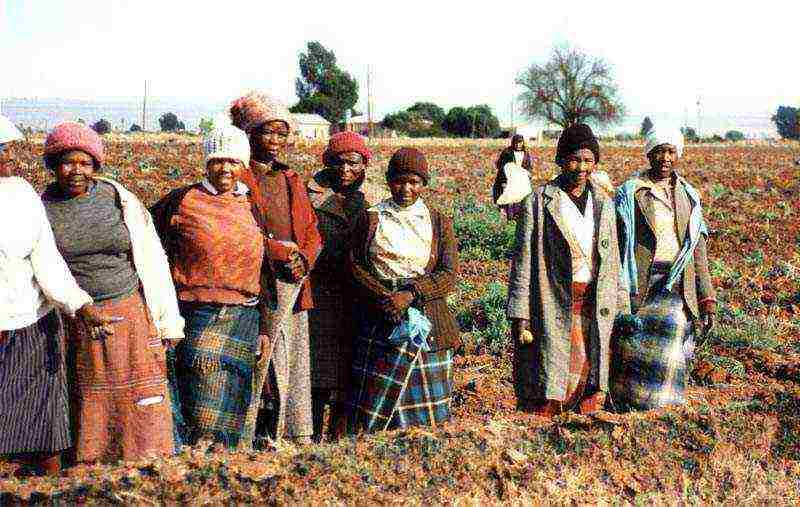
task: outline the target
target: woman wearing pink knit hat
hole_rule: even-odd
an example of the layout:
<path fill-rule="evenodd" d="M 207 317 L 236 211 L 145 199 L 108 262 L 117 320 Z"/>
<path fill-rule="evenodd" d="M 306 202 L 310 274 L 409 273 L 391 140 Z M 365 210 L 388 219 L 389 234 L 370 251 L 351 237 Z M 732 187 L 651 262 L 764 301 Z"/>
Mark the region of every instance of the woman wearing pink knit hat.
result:
<path fill-rule="evenodd" d="M 89 294 L 103 311 L 118 318 L 116 322 L 99 328 L 88 328 L 81 322 L 70 319 L 68 359 L 74 362 L 75 377 L 73 387 L 76 426 L 74 430 L 76 459 L 82 463 L 103 462 L 171 454 L 174 448 L 172 414 L 166 374 L 165 350 L 183 337 L 183 320 L 180 316 L 167 260 L 149 214 L 137 197 L 116 182 L 99 176 L 105 156 L 102 139 L 93 131 L 80 123 L 66 122 L 55 127 L 45 142 L 45 165 L 54 173 L 56 181 L 47 188 L 42 197 L 58 246 L 79 286 Z"/>
<path fill-rule="evenodd" d="M 323 249 L 311 274 L 311 285 L 314 307 L 309 313 L 312 395 L 315 439 L 321 440 L 323 436 L 323 415 L 325 406 L 330 405 L 330 421 L 327 433 L 332 440 L 345 432 L 346 403 L 351 368 L 354 313 L 353 296 L 348 289 L 351 285 L 351 279 L 345 268 L 352 220 L 367 209 L 390 195 L 385 187 L 366 181 L 366 172 L 372 156 L 361 135 L 346 131 L 332 136 L 322 157 L 323 169 L 316 173 L 307 185 L 309 196 L 314 207 L 323 241 Z"/>
<path fill-rule="evenodd" d="M 250 189 L 258 220 L 265 236 L 266 254 L 265 293 L 269 296 L 262 315 L 261 334 L 270 338 L 272 344 L 271 365 L 277 391 L 277 414 L 269 428 L 259 427 L 259 434 L 263 435 L 265 429 L 270 429 L 276 438 L 285 438 L 302 443 L 310 441 L 313 431 L 312 423 L 308 325 L 308 312 L 313 306 L 308 277 L 321 250 L 321 240 L 317 227 L 317 221 L 302 178 L 282 161 L 284 152 L 296 129 L 294 119 L 285 104 L 266 94 L 253 92 L 242 97 L 232 104 L 230 111 L 233 124 L 248 134 L 251 150 L 251 163 L 241 175 L 242 180 Z M 261 378 L 264 373 L 263 368 L 256 377 Z M 251 413 L 260 403 L 255 403 Z"/>

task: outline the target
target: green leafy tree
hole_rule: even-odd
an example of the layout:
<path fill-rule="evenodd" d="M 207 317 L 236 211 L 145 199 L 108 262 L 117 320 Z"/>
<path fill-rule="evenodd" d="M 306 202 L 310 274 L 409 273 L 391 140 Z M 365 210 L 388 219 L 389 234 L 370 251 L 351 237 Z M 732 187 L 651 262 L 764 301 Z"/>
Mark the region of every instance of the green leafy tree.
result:
<path fill-rule="evenodd" d="M 733 142 L 742 141 L 745 139 L 745 135 L 742 132 L 734 130 L 733 130 L 726 132 L 725 137 L 726 140 Z"/>
<path fill-rule="evenodd" d="M 776 126 L 779 134 L 783 139 L 800 139 L 800 108 L 796 108 L 788 106 L 779 106 L 776 114 L 771 117 Z"/>
<path fill-rule="evenodd" d="M 649 117 L 650 116 L 646 116 L 643 121 L 640 128 L 640 137 L 645 137 L 650 130 L 652 129 L 654 125 L 652 121 Z"/>
<path fill-rule="evenodd" d="M 327 49 L 318 42 L 308 42 L 307 47 L 307 52 L 299 54 L 299 64 L 301 76 L 296 79 L 295 87 L 299 101 L 290 109 L 296 113 L 317 113 L 335 125 L 344 122 L 347 111 L 352 110 L 358 99 L 358 84 L 351 76 L 336 65 L 336 58 L 333 52 Z"/>
<path fill-rule="evenodd" d="M 441 126 L 446 115 L 445 111 L 439 106 L 433 103 L 427 102 L 417 102 L 406 110 L 411 113 L 416 113 L 421 117 L 431 122 L 435 125 Z"/>
<path fill-rule="evenodd" d="M 175 132 L 185 130 L 185 126 L 183 122 L 178 119 L 177 115 L 171 112 L 163 114 L 159 119 L 160 128 L 162 132 Z"/>
<path fill-rule="evenodd" d="M 471 137 L 492 138 L 497 137 L 500 133 L 499 121 L 493 113 L 490 107 L 484 104 L 465 108 L 457 106 L 449 110 L 443 122 L 443 127 L 446 132 L 455 137 Z"/>
<path fill-rule="evenodd" d="M 681 128 L 681 132 L 683 133 L 684 137 L 687 142 L 699 142 L 699 137 L 695 129 L 691 127 L 686 126 L 686 127 Z"/>
<path fill-rule="evenodd" d="M 625 108 L 620 98 L 618 87 L 613 77 L 611 65 L 599 58 L 595 58 L 568 46 L 554 48 L 549 60 L 543 63 L 533 63 L 518 76 L 515 83 L 525 90 L 519 95 L 519 102 L 524 113 L 531 119 L 543 119 L 548 122 L 565 128 L 572 124 L 584 122 L 601 126 L 617 124 L 624 118 Z"/>
<path fill-rule="evenodd" d="M 104 119 L 100 119 L 100 120 L 93 124 L 91 127 L 94 131 L 101 135 L 108 134 L 111 130 L 111 126 L 108 121 Z"/>
<path fill-rule="evenodd" d="M 204 135 L 208 135 L 214 127 L 214 123 L 213 119 L 207 118 L 202 118 L 199 124 L 199 131 Z"/>

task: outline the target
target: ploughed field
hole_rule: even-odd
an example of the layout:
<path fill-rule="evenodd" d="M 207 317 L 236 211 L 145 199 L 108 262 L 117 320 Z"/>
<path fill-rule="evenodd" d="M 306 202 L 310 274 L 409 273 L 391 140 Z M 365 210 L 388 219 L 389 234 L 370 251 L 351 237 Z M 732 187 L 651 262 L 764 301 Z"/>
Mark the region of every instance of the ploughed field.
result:
<path fill-rule="evenodd" d="M 800 147 L 786 144 L 689 146 L 681 162 L 682 172 L 701 192 L 711 233 L 710 246 L 711 272 L 721 300 L 716 329 L 698 352 L 687 407 L 634 414 L 589 418 L 570 414 L 548 421 L 514 411 L 507 323 L 503 315 L 508 254 L 514 231 L 489 203 L 494 159 L 505 141 L 408 141 L 423 147 L 434 175 L 427 199 L 454 216 L 462 260 L 459 290 L 449 300 L 464 332 L 464 346 L 456 358 L 456 387 L 452 422 L 440 428 L 391 432 L 306 447 L 287 446 L 253 453 L 232 453 L 202 448 L 185 449 L 175 458 L 113 466 L 72 468 L 61 479 L 13 479 L 11 466 L 0 464 L 0 501 L 87 501 L 91 503 L 233 502 L 405 502 L 521 501 L 545 497 L 559 502 L 608 500 L 664 502 L 756 502 L 797 503 L 800 499 L 800 230 L 797 203 L 800 196 Z M 118 179 L 149 204 L 172 188 L 199 180 L 203 173 L 200 144 L 197 137 L 136 136 L 108 138 L 107 174 Z M 646 164 L 641 145 L 603 145 L 601 166 L 616 184 Z M 29 143 L 21 165 L 22 173 L 41 189 L 49 177 L 41 162 L 42 145 L 40 140 Z M 296 147 L 289 157 L 294 167 L 307 175 L 318 169 L 323 145 Z M 554 173 L 554 146 L 536 147 L 535 175 L 539 183 Z M 370 180 L 382 181 L 386 164 L 398 141 L 375 145 Z"/>

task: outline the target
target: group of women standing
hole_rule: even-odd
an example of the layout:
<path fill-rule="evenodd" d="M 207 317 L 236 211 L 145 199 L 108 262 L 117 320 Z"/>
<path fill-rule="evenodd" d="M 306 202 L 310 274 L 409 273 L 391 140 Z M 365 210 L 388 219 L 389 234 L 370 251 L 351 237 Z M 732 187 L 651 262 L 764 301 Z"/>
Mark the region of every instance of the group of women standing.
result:
<path fill-rule="evenodd" d="M 606 185 L 592 177 L 600 157 L 600 144 L 589 127 L 578 123 L 565 129 L 558 142 L 555 161 L 562 173 L 532 192 L 516 205 L 517 236 L 509 279 L 507 314 L 511 322 L 514 345 L 514 380 L 518 407 L 547 417 L 570 409 L 589 414 L 606 407 L 622 410 L 650 409 L 684 402 L 688 365 L 693 355 L 695 338 L 709 333 L 717 304 L 710 279 L 706 249 L 707 230 L 698 193 L 677 171 L 684 144 L 680 130 L 652 128 L 647 135 L 645 151 L 650 167 L 626 180 L 611 196 Z M 503 191 L 504 181 L 496 182 L 494 196 Z"/>
<path fill-rule="evenodd" d="M 0 230 L 0 418 L 14 423 L 0 434 L 0 454 L 58 471 L 61 452 L 69 448 L 75 463 L 92 463 L 172 454 L 178 444 L 209 440 L 231 448 L 248 448 L 259 440 L 282 439 L 301 443 L 358 431 L 441 423 L 448 418 L 452 385 L 452 351 L 460 337 L 445 300 L 454 285 L 458 265 L 452 222 L 421 198 L 430 177 L 425 156 L 416 149 L 402 148 L 391 158 L 386 175 L 390 193 L 364 183 L 371 154 L 360 135 L 345 132 L 333 135 L 323 156 L 323 169 L 306 182 L 281 160 L 295 127 L 287 106 L 265 94 L 251 93 L 235 101 L 230 110 L 231 124 L 218 125 L 203 141 L 205 179 L 169 193 L 148 210 L 129 190 L 101 175 L 105 156 L 102 138 L 81 123 L 58 124 L 45 141 L 45 165 L 56 179 L 39 197 L 24 180 L 11 176 L 19 132 L 5 118 L 0 126 L 0 203 L 3 220 Z"/>

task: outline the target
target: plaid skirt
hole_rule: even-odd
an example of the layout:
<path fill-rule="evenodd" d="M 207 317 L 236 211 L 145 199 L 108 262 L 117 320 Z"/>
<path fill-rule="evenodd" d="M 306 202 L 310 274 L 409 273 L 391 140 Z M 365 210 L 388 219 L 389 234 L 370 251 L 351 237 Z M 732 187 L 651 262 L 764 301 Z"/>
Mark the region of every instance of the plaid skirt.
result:
<path fill-rule="evenodd" d="M 64 330 L 62 321 L 57 311 L 52 311 L 37 322 L 25 328 L 4 332 L 0 342 L 0 422 L 0 454 L 10 454 L 34 452 L 56 452 L 68 448 L 70 444 L 68 401 L 64 360 Z"/>
<path fill-rule="evenodd" d="M 408 341 L 399 347 L 386 341 L 394 325 L 384 321 L 376 322 L 365 319 L 355 345 L 353 368 L 354 383 L 350 403 L 352 412 L 349 422 L 351 432 L 365 431 L 369 432 L 415 426 L 435 426 L 449 420 L 453 387 L 452 350 L 448 349 L 426 353 Z"/>
<path fill-rule="evenodd" d="M 693 326 L 686 310 L 679 286 L 668 292 L 663 289 L 669 272 L 669 266 L 654 266 L 650 293 L 645 304 L 633 315 L 620 316 L 617 320 L 612 341 L 611 393 L 613 406 L 619 411 L 644 410 L 685 403 L 684 395 L 687 379 L 687 356 L 693 348 Z"/>
<path fill-rule="evenodd" d="M 176 346 L 176 376 L 185 428 L 184 442 L 193 446 L 200 438 L 209 438 L 228 447 L 237 447 L 244 429 L 246 415 L 251 399 L 252 380 L 258 349 L 259 311 L 257 307 L 187 303 L 181 302 L 180 309 L 186 323 L 186 338 Z"/>

